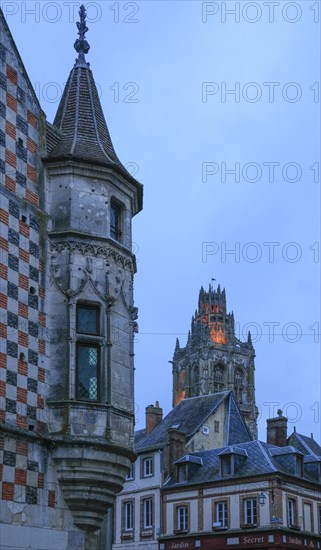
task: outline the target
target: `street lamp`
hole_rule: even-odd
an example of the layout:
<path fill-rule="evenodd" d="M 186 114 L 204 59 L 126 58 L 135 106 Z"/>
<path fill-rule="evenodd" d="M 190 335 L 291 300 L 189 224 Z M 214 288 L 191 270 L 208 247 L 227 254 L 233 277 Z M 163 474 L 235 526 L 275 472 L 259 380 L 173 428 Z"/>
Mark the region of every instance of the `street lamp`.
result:
<path fill-rule="evenodd" d="M 270 495 L 271 497 L 271 505 L 274 506 L 274 490 L 273 481 L 271 491 L 261 491 L 258 498 L 260 506 L 263 507 L 266 501 L 267 495 Z"/>

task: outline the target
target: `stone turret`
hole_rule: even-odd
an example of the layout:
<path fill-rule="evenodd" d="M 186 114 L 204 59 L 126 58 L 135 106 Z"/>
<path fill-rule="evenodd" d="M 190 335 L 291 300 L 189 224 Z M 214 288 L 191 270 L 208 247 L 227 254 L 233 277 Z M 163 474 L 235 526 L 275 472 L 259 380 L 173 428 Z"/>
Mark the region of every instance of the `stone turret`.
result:
<path fill-rule="evenodd" d="M 85 35 L 87 31 L 84 6 L 80 10 L 79 37 L 74 44 L 78 57 L 67 81 L 54 123 L 48 130 L 46 167 L 49 216 L 47 276 L 50 317 L 49 334 L 51 363 L 50 414 L 50 433 L 55 436 L 55 445 L 52 453 L 60 485 L 77 527 L 93 532 L 98 529 L 108 508 L 113 506 L 115 496 L 120 490 L 133 460 L 134 390 L 133 336 L 137 328 L 137 312 L 133 300 L 133 277 L 136 270 L 135 258 L 131 250 L 131 219 L 142 209 L 142 185 L 129 174 L 116 155 L 103 114 L 93 75 L 84 55 L 90 50 Z"/>
<path fill-rule="evenodd" d="M 234 313 L 227 313 L 225 289 L 221 289 L 219 284 L 216 290 L 210 285 L 207 292 L 201 286 L 198 302 L 198 308 L 192 317 L 191 328 L 188 337 L 186 347 L 176 345 L 172 363 L 173 371 L 173 407 L 183 398 L 209 394 L 219 391 L 233 389 L 239 405 L 253 437 L 257 437 L 257 425 L 256 421 L 258 413 L 255 403 L 254 368 L 255 352 L 249 332 L 247 342 L 240 341 L 235 334 L 235 326 Z"/>

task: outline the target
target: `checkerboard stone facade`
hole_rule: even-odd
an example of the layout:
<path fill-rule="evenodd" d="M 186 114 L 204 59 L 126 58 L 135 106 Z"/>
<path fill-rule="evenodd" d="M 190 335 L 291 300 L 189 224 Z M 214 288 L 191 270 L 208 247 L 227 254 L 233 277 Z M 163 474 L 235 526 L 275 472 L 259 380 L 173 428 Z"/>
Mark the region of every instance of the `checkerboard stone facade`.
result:
<path fill-rule="evenodd" d="M 53 125 L 47 122 L 0 9 L 0 446 L 0 550 L 106 550 L 106 526 L 111 524 L 106 515 L 111 508 L 133 461 L 134 401 L 134 334 L 137 329 L 137 311 L 133 299 L 133 279 L 137 264 L 131 250 L 131 220 L 142 208 L 142 185 L 131 176 L 120 162 L 114 150 L 91 69 L 85 59 L 87 51 L 85 9 L 81 6 L 76 45 L 78 58 L 71 71 Z M 78 330 L 78 312 L 96 310 L 97 320 L 96 332 Z M 89 360 L 80 351 L 96 350 L 95 373 Z M 97 389 L 95 396 L 86 393 L 94 382 Z"/>
<path fill-rule="evenodd" d="M 25 534 L 18 535 L 17 526 L 23 524 L 40 530 L 44 527 L 60 530 L 72 525 L 72 518 L 59 487 L 48 446 L 44 445 L 39 436 L 48 434 L 48 412 L 44 404 L 49 392 L 49 380 L 47 356 L 46 297 L 45 287 L 44 256 L 42 200 L 43 188 L 43 169 L 41 161 L 44 117 L 16 50 L 0 18 L 1 33 L 0 56 L 0 423 L 7 428 L 0 432 L 0 479 L 1 521 L 5 524 L 0 529 L 0 547 L 5 548 L 9 538 L 16 536 L 15 542 L 22 549 L 26 543 Z M 83 536 L 77 537 L 77 546 L 83 548 Z M 46 546 L 51 549 L 51 540 L 48 534 Z M 70 542 L 68 548 L 76 547 Z M 15 530 L 9 531 L 11 525 Z"/>
<path fill-rule="evenodd" d="M 41 281 L 43 275 L 39 241 L 39 223 L 32 210 L 21 203 L 12 193 L 7 193 L 5 189 L 1 196 L 1 227 L 0 272 L 1 318 L 0 324 L 1 336 L 1 359 L 0 382 L 1 386 L 0 411 L 2 421 L 25 429 L 46 431 L 46 420 L 44 410 L 44 397 L 46 393 L 46 365 L 45 322 L 46 316 L 44 311 L 45 295 Z M 21 211 L 26 212 L 22 216 Z"/>
<path fill-rule="evenodd" d="M 2 422 L 21 428 L 42 432 L 46 431 L 46 419 L 44 409 L 44 400 L 46 393 L 46 347 L 45 340 L 46 320 L 43 263 L 43 251 L 40 243 L 41 221 L 40 201 L 41 147 L 41 110 L 9 39 L 2 28 L 3 42 L 0 46 L 0 140 L 1 147 L 0 174 L 0 304 L 1 311 L 0 326 L 1 347 L 0 364 L 0 418 Z"/>
<path fill-rule="evenodd" d="M 46 464 L 48 461 L 48 452 L 34 442 L 25 440 L 18 440 L 13 437 L 5 437 L 1 433 L 0 440 L 0 451 L 1 465 L 0 467 L 2 483 L 2 500 L 5 501 L 31 505 L 42 505 L 55 509 L 57 499 L 62 496 L 58 493 L 57 495 L 57 481 L 52 477 L 53 471 L 51 469 L 51 477 L 45 476 Z M 41 518 L 39 518 L 39 525 L 41 525 Z"/>

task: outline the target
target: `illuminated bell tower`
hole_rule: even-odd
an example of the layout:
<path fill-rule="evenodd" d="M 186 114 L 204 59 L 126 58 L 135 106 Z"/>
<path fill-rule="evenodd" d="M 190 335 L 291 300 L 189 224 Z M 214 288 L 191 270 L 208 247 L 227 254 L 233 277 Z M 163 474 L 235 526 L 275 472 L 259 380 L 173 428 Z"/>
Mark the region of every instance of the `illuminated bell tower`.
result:
<path fill-rule="evenodd" d="M 186 397 L 194 397 L 232 389 L 253 437 L 257 437 L 257 418 L 258 412 L 255 403 L 254 363 L 255 353 L 249 333 L 247 342 L 241 342 L 235 335 L 234 313 L 227 313 L 225 289 L 221 290 L 220 284 L 216 290 L 210 285 L 207 293 L 202 287 L 199 294 L 198 308 L 192 318 L 191 327 L 185 347 L 181 347 L 177 338 L 172 364 L 173 368 L 173 407 Z"/>

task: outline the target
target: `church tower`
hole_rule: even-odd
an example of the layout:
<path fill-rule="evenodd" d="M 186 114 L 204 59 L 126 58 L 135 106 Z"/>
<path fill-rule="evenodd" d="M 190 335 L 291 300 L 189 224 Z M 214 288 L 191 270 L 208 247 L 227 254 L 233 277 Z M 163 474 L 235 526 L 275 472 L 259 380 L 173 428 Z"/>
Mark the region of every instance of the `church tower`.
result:
<path fill-rule="evenodd" d="M 247 342 L 241 342 L 235 335 L 234 313 L 227 313 L 225 289 L 221 290 L 220 284 L 216 291 L 210 284 L 208 292 L 201 288 L 199 295 L 198 308 L 193 316 L 186 346 L 182 348 L 177 338 L 172 364 L 173 368 L 173 406 L 177 405 L 183 398 L 205 395 L 226 390 L 233 390 L 241 410 L 253 437 L 257 438 L 257 420 L 258 412 L 255 402 L 254 363 L 255 353 L 249 333 Z"/>

